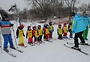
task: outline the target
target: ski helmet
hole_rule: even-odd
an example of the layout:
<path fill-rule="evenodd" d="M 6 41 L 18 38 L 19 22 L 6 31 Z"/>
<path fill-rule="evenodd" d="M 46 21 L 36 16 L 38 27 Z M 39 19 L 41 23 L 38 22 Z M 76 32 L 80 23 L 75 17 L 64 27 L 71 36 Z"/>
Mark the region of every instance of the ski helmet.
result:
<path fill-rule="evenodd" d="M 23 30 L 24 26 L 23 24 L 22 24 L 20 24 L 20 28 L 22 28 Z"/>

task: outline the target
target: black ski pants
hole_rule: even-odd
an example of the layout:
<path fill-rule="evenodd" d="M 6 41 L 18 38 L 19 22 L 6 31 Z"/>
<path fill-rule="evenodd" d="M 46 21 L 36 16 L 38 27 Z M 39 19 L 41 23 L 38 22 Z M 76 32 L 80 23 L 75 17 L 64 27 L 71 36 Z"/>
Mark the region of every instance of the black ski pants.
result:
<path fill-rule="evenodd" d="M 85 43 L 85 41 L 83 37 L 82 36 L 83 30 L 82 32 L 76 33 L 75 32 L 74 41 L 75 47 L 79 47 L 78 38 L 80 39 L 82 43 Z"/>

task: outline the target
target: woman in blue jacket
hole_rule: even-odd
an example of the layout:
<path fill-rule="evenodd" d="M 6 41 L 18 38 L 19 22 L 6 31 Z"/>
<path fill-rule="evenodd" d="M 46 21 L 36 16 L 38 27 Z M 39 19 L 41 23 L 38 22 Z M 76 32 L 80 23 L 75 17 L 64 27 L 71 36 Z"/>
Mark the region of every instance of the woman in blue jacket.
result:
<path fill-rule="evenodd" d="M 72 32 L 75 33 L 74 40 L 74 42 L 75 46 L 71 48 L 78 49 L 79 49 L 78 37 L 79 38 L 80 38 L 82 44 L 85 44 L 84 37 L 83 39 L 82 34 L 86 28 L 84 23 L 83 16 L 82 18 L 79 14 L 75 14 L 73 11 L 71 14 L 71 16 L 73 21 L 72 28 Z"/>

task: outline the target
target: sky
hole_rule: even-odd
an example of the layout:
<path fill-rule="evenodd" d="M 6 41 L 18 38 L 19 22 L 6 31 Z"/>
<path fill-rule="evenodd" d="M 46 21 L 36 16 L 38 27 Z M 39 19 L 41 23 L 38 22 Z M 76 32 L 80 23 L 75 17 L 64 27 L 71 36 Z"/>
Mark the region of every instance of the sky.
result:
<path fill-rule="evenodd" d="M 3 9 L 7 10 L 12 6 L 10 5 L 14 5 L 16 2 L 17 7 L 21 10 L 25 8 L 25 7 L 29 7 L 28 6 L 24 0 L 0 0 L 0 7 Z"/>
<path fill-rule="evenodd" d="M 16 3 L 19 9 L 22 10 L 26 7 L 26 8 L 30 8 L 29 7 L 24 0 L 0 0 L 0 7 L 5 10 L 7 11 L 11 6 L 12 5 L 14 5 Z M 79 0 L 80 2 L 80 3 L 76 5 L 79 6 L 80 6 L 81 3 L 86 3 L 86 4 L 90 3 L 90 0 Z"/>

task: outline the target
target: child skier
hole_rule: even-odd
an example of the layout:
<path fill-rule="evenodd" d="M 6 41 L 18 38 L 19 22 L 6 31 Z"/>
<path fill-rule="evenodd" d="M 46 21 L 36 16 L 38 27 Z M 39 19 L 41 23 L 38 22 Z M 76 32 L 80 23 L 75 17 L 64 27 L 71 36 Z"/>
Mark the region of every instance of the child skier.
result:
<path fill-rule="evenodd" d="M 18 45 L 20 46 L 24 46 L 24 40 L 23 35 L 25 38 L 25 36 L 23 31 L 24 25 L 21 24 L 17 29 L 16 33 L 17 37 L 18 39 L 19 37 L 19 41 Z"/>
<path fill-rule="evenodd" d="M 59 24 L 57 29 L 58 39 L 62 40 L 60 39 L 62 39 L 63 30 L 61 26 L 61 24 Z"/>
<path fill-rule="evenodd" d="M 72 27 L 72 22 L 70 22 L 68 26 L 68 30 L 70 34 L 69 37 L 72 38 L 73 38 Z"/>
<path fill-rule="evenodd" d="M 31 26 L 28 26 L 26 34 L 26 38 L 28 38 L 28 44 L 33 44 L 33 36 Z"/>
<path fill-rule="evenodd" d="M 45 41 L 45 30 L 46 28 L 44 27 L 48 25 L 46 24 L 44 24 L 43 28 L 44 38 Z"/>
<path fill-rule="evenodd" d="M 34 43 L 38 42 L 38 34 L 36 26 L 33 26 L 33 31 Z"/>
<path fill-rule="evenodd" d="M 67 35 L 68 30 L 67 29 L 66 23 L 64 23 L 63 28 L 63 38 L 67 38 L 66 39 L 68 38 Z"/>
<path fill-rule="evenodd" d="M 11 23 L 8 19 L 8 15 L 6 14 L 2 17 L 2 21 L 0 21 L 1 33 L 4 39 L 4 45 L 3 50 L 7 52 L 9 52 L 7 48 L 8 48 L 8 41 L 10 44 L 10 48 L 15 49 L 14 45 L 13 44 L 11 33 L 11 31 L 10 27 L 12 27 L 14 25 L 12 24 Z"/>
<path fill-rule="evenodd" d="M 49 41 L 49 35 L 50 33 L 49 32 L 48 25 L 46 25 L 44 30 L 45 32 L 45 40 L 48 41 Z"/>
<path fill-rule="evenodd" d="M 51 39 L 52 37 L 52 33 L 53 35 L 54 28 L 51 21 L 50 23 L 49 21 L 49 30 L 50 34 L 49 38 Z"/>
<path fill-rule="evenodd" d="M 40 25 L 38 25 L 38 31 L 37 29 L 38 33 L 38 42 L 41 43 L 42 43 L 42 40 L 43 30 L 42 30 Z"/>

